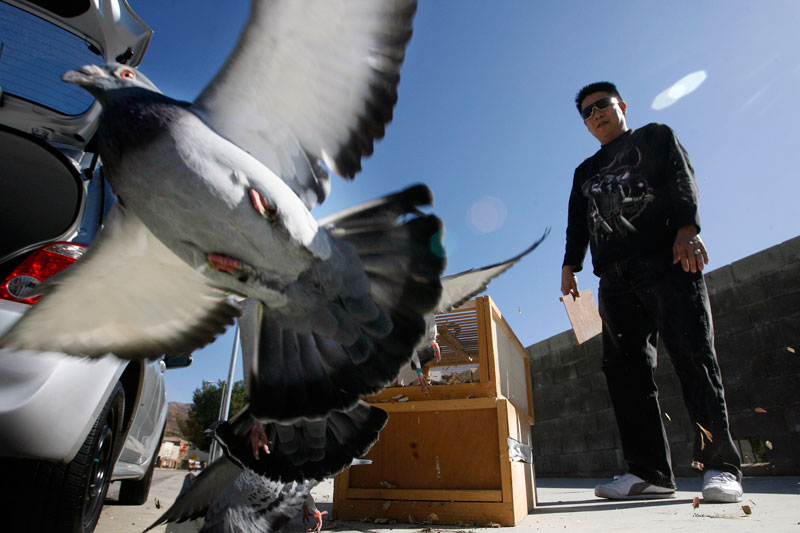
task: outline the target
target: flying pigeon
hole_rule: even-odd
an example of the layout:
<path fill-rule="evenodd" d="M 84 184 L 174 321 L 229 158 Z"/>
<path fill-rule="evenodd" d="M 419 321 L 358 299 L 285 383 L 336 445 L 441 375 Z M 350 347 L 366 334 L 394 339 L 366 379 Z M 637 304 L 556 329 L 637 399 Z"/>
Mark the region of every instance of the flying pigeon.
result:
<path fill-rule="evenodd" d="M 399 377 L 401 384 L 411 383 L 414 379 L 419 379 L 420 386 L 426 394 L 429 385 L 422 369 L 432 359 L 440 360 L 439 349 L 436 341 L 437 333 L 435 315 L 446 313 L 451 311 L 487 289 L 490 282 L 495 278 L 508 270 L 542 243 L 551 230 L 547 228 L 541 237 L 525 250 L 519 254 L 505 261 L 484 267 L 471 269 L 454 274 L 442 277 L 442 295 L 435 309 L 426 316 L 427 324 L 426 334 L 420 341 L 416 347 L 410 363 L 406 365 L 400 370 Z"/>
<path fill-rule="evenodd" d="M 164 522 L 179 522 L 205 516 L 204 531 L 229 531 L 222 526 L 240 527 L 234 531 L 275 531 L 295 515 L 309 499 L 309 491 L 321 481 L 342 471 L 367 452 L 377 440 L 379 431 L 385 426 L 389 416 L 382 410 L 359 401 L 354 407 L 345 411 L 334 411 L 312 424 L 305 420 L 294 424 L 268 423 L 260 426 L 265 436 L 263 448 L 251 441 L 251 423 L 247 407 L 229 421 L 215 425 L 216 437 L 226 454 L 212 463 L 179 496 L 174 503 L 148 530 Z M 321 515 L 317 515 L 317 525 L 321 525 Z"/>
<path fill-rule="evenodd" d="M 0 339 L 0 348 L 52 350 L 96 358 L 110 352 L 124 358 L 150 358 L 190 351 L 213 340 L 241 311 L 229 295 L 254 298 L 260 305 L 259 328 L 267 334 L 270 371 L 256 374 L 257 417 L 281 420 L 318 416 L 354 405 L 359 395 L 379 390 L 407 360 L 425 329 L 424 316 L 439 300 L 445 258 L 440 241 L 442 226 L 438 218 L 419 211 L 432 202 L 432 193 L 421 184 L 344 212 L 333 222 L 317 222 L 309 210 L 327 197 L 331 185 L 324 167 L 351 179 L 392 116 L 402 62 L 417 4 L 412 0 L 371 1 L 255 0 L 239 42 L 221 70 L 193 103 L 179 102 L 163 94 L 141 72 L 120 63 L 86 66 L 64 74 L 63 79 L 89 90 L 103 107 L 96 140 L 104 171 L 118 199 L 102 232 L 84 258 L 50 283 L 42 300 Z"/>

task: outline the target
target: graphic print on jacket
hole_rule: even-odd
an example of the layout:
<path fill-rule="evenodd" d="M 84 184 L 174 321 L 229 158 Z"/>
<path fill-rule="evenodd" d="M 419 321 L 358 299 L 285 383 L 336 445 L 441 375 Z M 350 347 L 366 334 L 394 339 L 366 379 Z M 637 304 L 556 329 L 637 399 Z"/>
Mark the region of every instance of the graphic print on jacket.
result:
<path fill-rule="evenodd" d="M 620 238 L 637 231 L 631 222 L 637 218 L 654 199 L 652 188 L 640 171 L 642 159 L 639 149 L 635 147 L 628 147 L 618 153 L 612 161 L 583 184 L 582 191 L 588 202 L 587 215 L 589 230 L 595 243 L 599 243 L 615 234 Z"/>

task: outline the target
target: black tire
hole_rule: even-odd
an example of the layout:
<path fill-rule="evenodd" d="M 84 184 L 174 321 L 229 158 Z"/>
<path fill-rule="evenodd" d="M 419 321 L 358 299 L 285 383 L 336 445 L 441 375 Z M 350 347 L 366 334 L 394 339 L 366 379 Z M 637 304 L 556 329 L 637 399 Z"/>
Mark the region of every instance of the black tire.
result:
<path fill-rule="evenodd" d="M 125 397 L 122 385 L 118 382 L 78 452 L 71 462 L 67 464 L 28 460 L 6 460 L 2 462 L 4 482 L 3 495 L 5 502 L 9 504 L 8 511 L 3 517 L 4 522 L 8 520 L 9 528 L 3 530 L 11 532 L 91 533 L 96 526 L 111 480 L 112 470 L 121 449 L 120 437 L 122 433 Z"/>
<path fill-rule="evenodd" d="M 150 461 L 150 465 L 144 477 L 140 480 L 121 480 L 118 502 L 125 505 L 139 505 L 143 504 L 147 501 L 155 467 L 162 440 L 163 440 L 166 423 L 165 423 Z"/>

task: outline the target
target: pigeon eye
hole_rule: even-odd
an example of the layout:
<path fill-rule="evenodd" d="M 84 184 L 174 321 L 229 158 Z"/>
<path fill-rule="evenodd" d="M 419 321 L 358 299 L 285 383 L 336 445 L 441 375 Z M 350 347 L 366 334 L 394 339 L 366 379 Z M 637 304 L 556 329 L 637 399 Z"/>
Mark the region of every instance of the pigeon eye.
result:
<path fill-rule="evenodd" d="M 119 75 L 121 78 L 130 79 L 135 79 L 135 74 L 132 70 L 128 69 L 126 69 L 121 71 Z"/>

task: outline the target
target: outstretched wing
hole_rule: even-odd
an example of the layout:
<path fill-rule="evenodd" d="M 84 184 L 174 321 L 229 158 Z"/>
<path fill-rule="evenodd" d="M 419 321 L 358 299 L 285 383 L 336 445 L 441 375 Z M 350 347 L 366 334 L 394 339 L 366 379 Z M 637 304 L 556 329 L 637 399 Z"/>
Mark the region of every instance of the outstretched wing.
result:
<path fill-rule="evenodd" d="M 182 522 L 204 516 L 213 502 L 230 484 L 241 472 L 243 468 L 227 457 L 223 456 L 210 464 L 203 472 L 189 483 L 184 480 L 184 486 L 172 506 L 159 517 L 157 521 L 150 525 L 145 532 L 165 522 Z"/>
<path fill-rule="evenodd" d="M 523 252 L 505 261 L 480 268 L 475 268 L 455 274 L 442 277 L 442 296 L 436 311 L 437 314 L 448 312 L 458 307 L 473 297 L 487 289 L 491 280 L 508 270 L 521 259 L 539 246 L 549 233 L 551 229 L 547 228 L 541 237 Z"/>
<path fill-rule="evenodd" d="M 221 70 L 194 103 L 193 108 L 210 126 L 249 152 L 283 178 L 310 208 L 325 200 L 330 188 L 329 179 L 320 161 L 341 176 L 351 178 L 361 169 L 361 158 L 372 153 L 374 139 L 382 138 L 396 102 L 400 68 L 411 33 L 411 22 L 416 9 L 416 0 L 349 0 L 333 2 L 326 0 L 253 0 L 249 18 L 236 47 Z"/>
<path fill-rule="evenodd" d="M 43 287 L 46 293 L 0 340 L 0 348 L 25 349 L 62 352 L 81 356 L 98 357 L 111 352 L 122 358 L 155 358 L 162 355 L 190 352 L 210 342 L 229 325 L 240 312 L 238 305 L 229 300 L 223 292 L 209 286 L 202 275 L 193 270 L 160 242 L 133 213 L 116 203 L 108 216 L 103 230 L 83 258 Z"/>
<path fill-rule="evenodd" d="M 215 430 L 216 439 L 234 462 L 270 479 L 286 482 L 308 479 L 320 480 L 337 474 L 350 466 L 353 461 L 365 455 L 377 440 L 378 436 L 388 419 L 387 412 L 359 400 L 354 407 L 344 410 L 333 410 L 323 417 L 315 420 L 299 419 L 291 423 L 267 422 L 263 424 L 269 451 L 255 455 L 251 444 L 250 435 L 254 425 L 262 423 L 253 417 L 248 406 L 234 416 L 230 421 L 219 424 Z"/>

